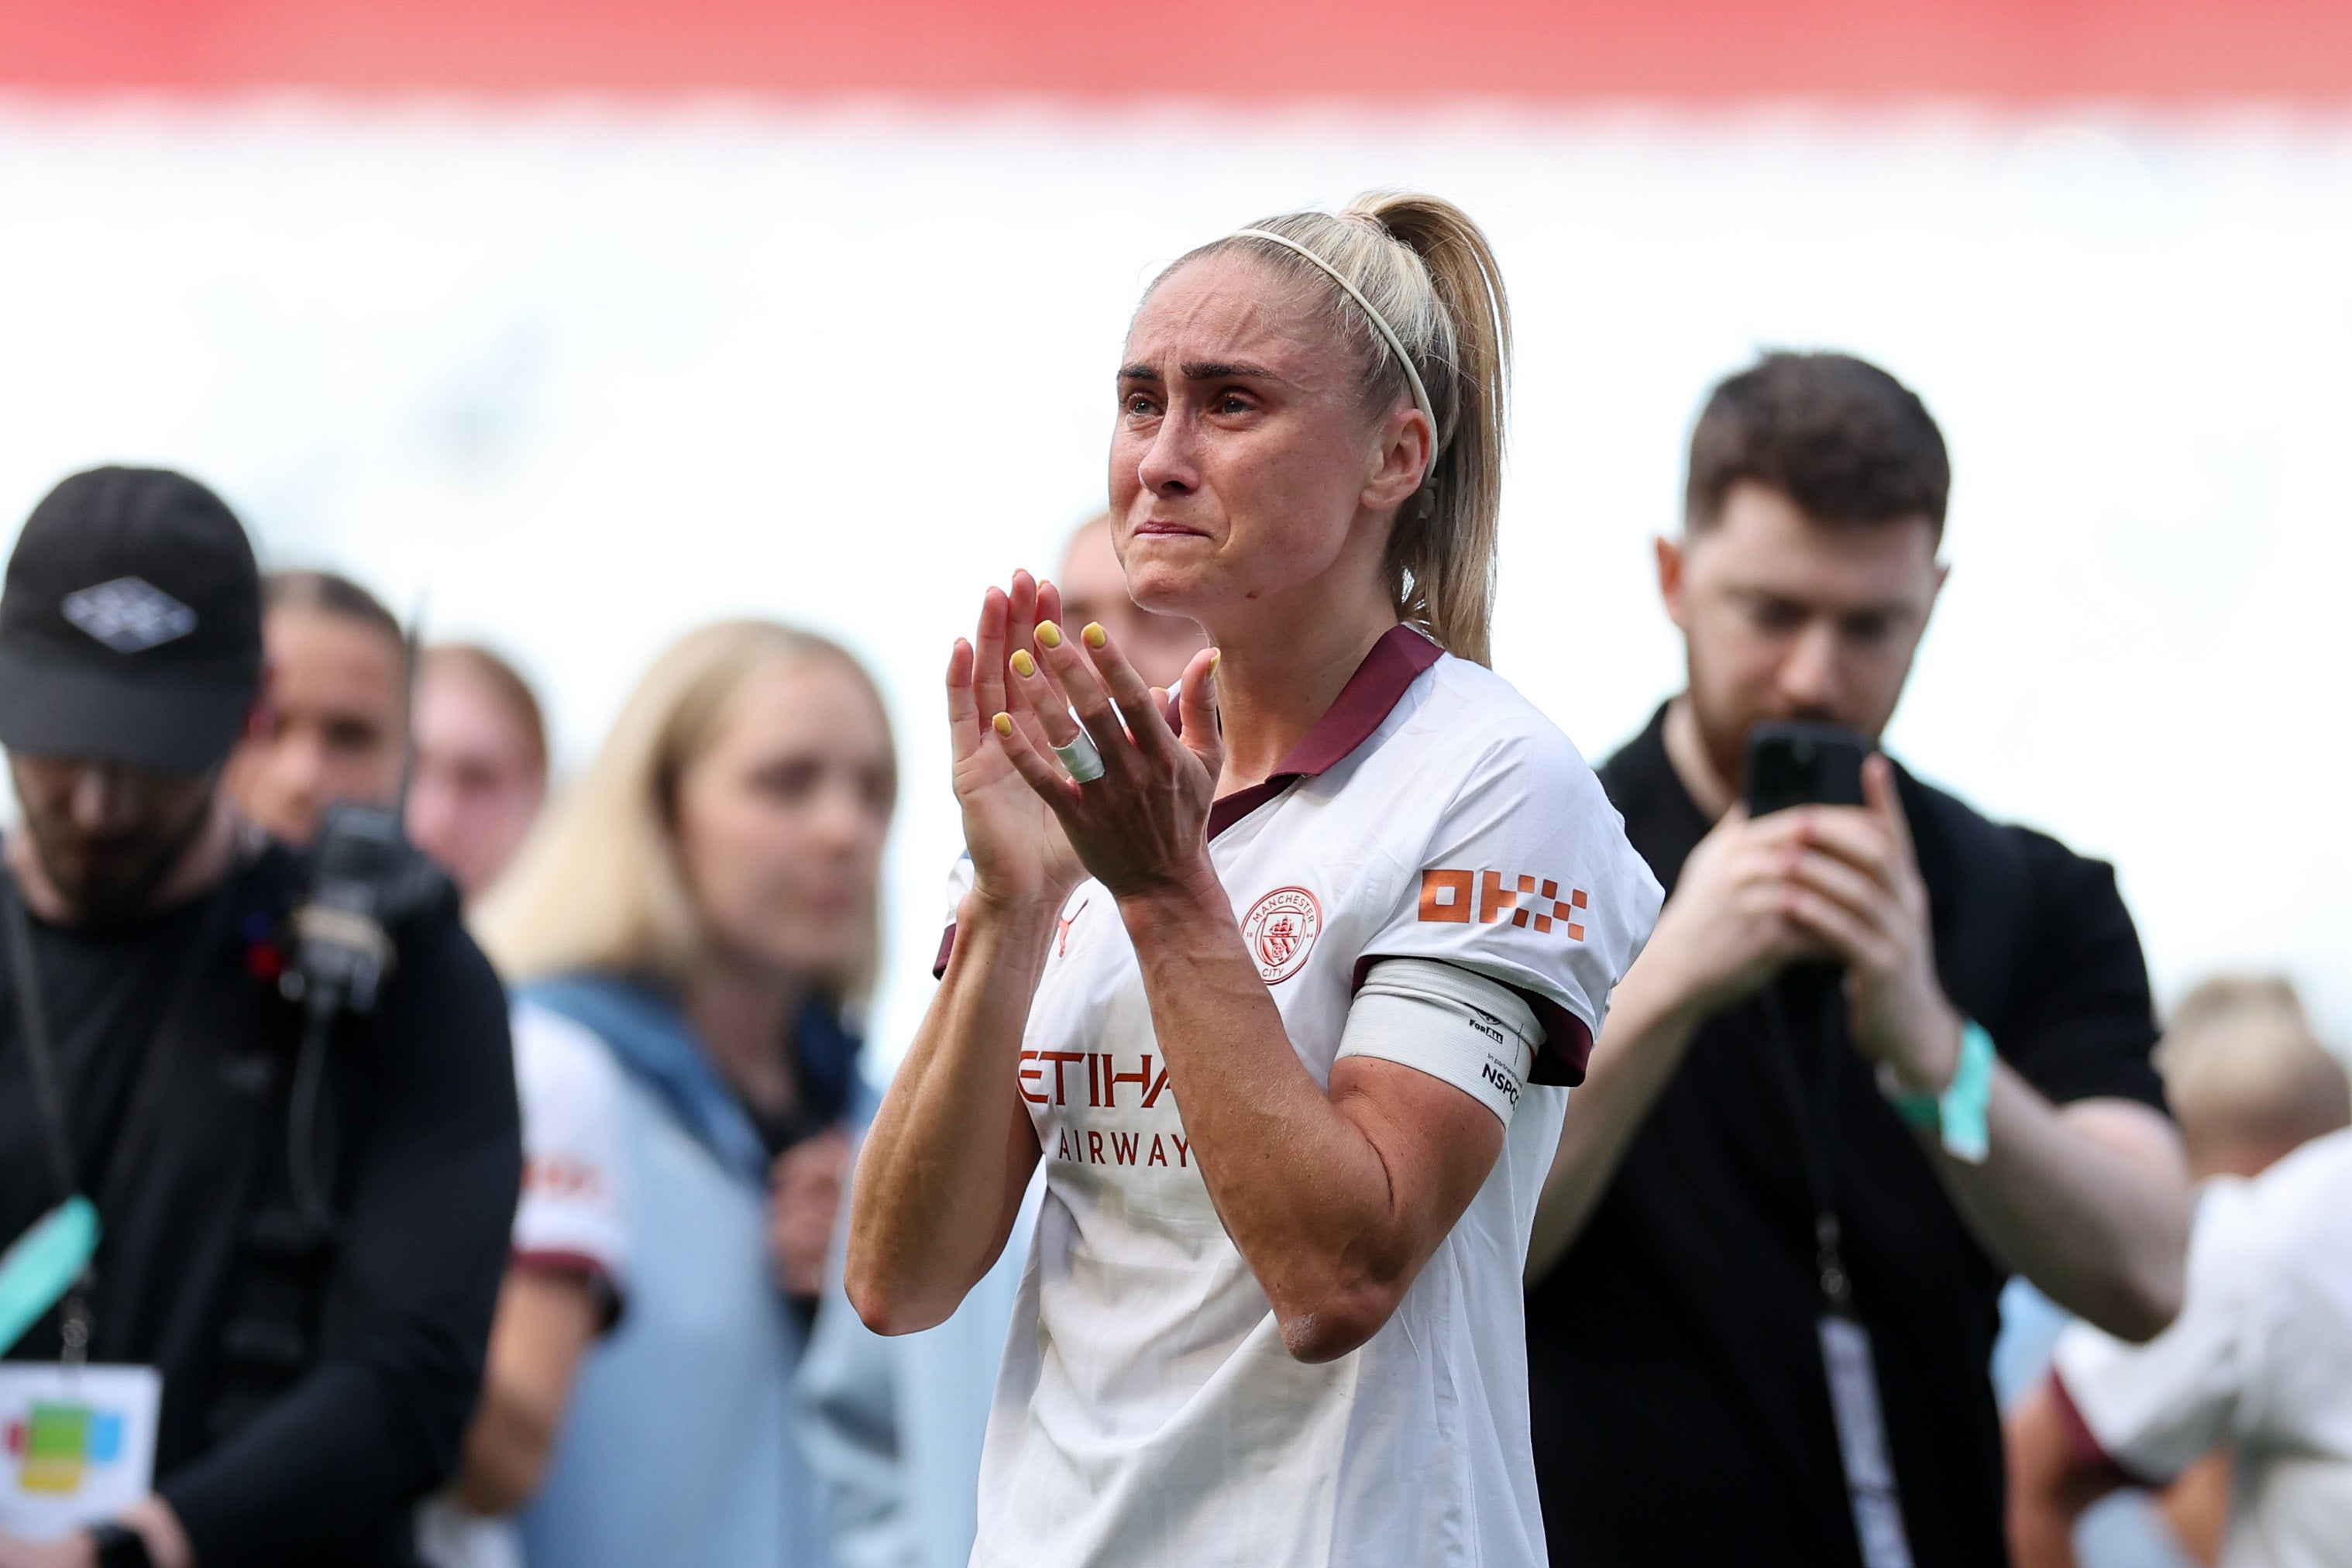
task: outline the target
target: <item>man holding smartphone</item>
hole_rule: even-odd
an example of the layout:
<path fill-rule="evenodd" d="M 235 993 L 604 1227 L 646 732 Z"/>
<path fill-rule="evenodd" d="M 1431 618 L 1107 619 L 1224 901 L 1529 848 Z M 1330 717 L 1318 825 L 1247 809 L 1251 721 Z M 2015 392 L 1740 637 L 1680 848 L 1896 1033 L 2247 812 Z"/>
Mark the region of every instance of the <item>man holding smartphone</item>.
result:
<path fill-rule="evenodd" d="M 2157 1333 L 2179 1307 L 2187 1228 L 2185 1167 L 2147 1054 L 2157 1036 L 2144 960 L 2110 870 L 2029 829 L 1996 825 L 1869 752 L 1892 715 L 1946 572 L 1937 559 L 1949 475 L 1942 437 L 1918 398 L 1883 371 L 1847 355 L 1773 353 L 1716 388 L 1693 434 L 1684 538 L 1657 544 L 1662 593 L 1688 648 L 1688 686 L 1600 774 L 1669 899 L 1650 944 L 1619 987 L 1538 1210 L 1528 1268 L 1534 1446 L 1553 1562 L 1979 1567 L 2004 1562 L 2000 1426 L 1988 1373 L 2001 1284 L 2012 1269 L 2090 1321 L 2133 1340 Z M 1749 811 L 1788 797 L 1863 802 Z"/>

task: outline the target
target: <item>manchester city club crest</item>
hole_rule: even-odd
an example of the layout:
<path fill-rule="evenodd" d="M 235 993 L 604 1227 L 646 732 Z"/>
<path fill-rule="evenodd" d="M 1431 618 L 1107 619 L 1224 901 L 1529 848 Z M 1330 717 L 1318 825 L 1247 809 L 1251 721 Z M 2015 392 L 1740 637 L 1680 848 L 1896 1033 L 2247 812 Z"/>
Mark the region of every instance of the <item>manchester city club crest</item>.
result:
<path fill-rule="evenodd" d="M 1311 891 L 1293 885 L 1271 891 L 1253 904 L 1242 924 L 1244 937 L 1263 980 L 1270 985 L 1286 980 L 1305 965 L 1321 929 L 1322 918 L 1318 900 Z"/>

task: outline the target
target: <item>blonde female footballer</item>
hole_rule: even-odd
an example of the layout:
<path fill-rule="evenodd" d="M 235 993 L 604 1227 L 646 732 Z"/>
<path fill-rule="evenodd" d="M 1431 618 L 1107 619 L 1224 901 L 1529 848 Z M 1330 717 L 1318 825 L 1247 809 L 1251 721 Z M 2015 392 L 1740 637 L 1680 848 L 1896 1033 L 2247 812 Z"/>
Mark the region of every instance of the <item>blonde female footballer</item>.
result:
<path fill-rule="evenodd" d="M 1117 547 L 1137 603 L 1202 622 L 1214 644 L 1189 666 L 1172 714 L 1099 626 L 1062 629 L 1055 590 L 1017 574 L 951 656 L 947 686 L 971 869 L 940 991 L 870 1131 L 856 1182 L 847 1283 L 862 1317 L 887 1334 L 940 1322 L 994 1260 L 1041 1158 L 1045 1195 L 985 1445 L 976 1565 L 1530 1566 L 1546 1556 L 1528 1447 L 1520 1274 L 1537 1195 L 1607 997 L 1649 931 L 1661 895 L 1570 742 L 1486 667 L 1508 342 L 1507 307 L 1487 240 L 1458 208 L 1429 197 L 1385 195 L 1266 221 L 1185 255 L 1150 286 L 1129 327 L 1109 465 Z"/>

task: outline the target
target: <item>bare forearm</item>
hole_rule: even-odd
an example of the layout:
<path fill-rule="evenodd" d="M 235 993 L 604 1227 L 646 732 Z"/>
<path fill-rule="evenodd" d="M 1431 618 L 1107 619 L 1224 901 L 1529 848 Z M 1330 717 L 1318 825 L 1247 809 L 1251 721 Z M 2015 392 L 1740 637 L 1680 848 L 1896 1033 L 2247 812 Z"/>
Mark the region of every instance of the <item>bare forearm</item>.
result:
<path fill-rule="evenodd" d="M 864 1319 L 881 1332 L 908 1332 L 944 1320 L 1001 1251 L 1018 1190 L 1014 1168 L 1024 1142 L 1032 1163 L 1035 1147 L 1015 1089 L 1019 1046 L 1054 926 L 1051 909 L 1005 913 L 973 908 L 959 929 L 948 971 L 868 1132 L 855 1180 L 846 1269 L 849 1294 Z"/>
<path fill-rule="evenodd" d="M 1154 1025 L 1192 1151 L 1222 1221 L 1286 1325 L 1327 1323 L 1342 1315 L 1384 1316 L 1414 1265 L 1397 1186 L 1380 1148 L 1309 1075 L 1291 1045 L 1276 1005 L 1248 956 L 1221 890 L 1122 905 L 1143 972 Z"/>
<path fill-rule="evenodd" d="M 1529 1281 L 1540 1279 L 1565 1256 L 1601 1201 L 1631 1144 L 1684 1061 L 1703 1016 L 1697 1008 L 1646 974 L 1639 960 L 1618 987 L 1606 1023 L 1588 1062 L 1586 1081 L 1570 1094 L 1560 1142 L 1537 1209 L 1525 1273 Z"/>
<path fill-rule="evenodd" d="M 2115 1478 L 2085 1464 L 2067 1435 L 2047 1383 L 2025 1396 L 2005 1425 L 2003 1450 L 2008 1476 L 2008 1534 L 2014 1568 L 2075 1568 L 2073 1531 L 2080 1515 L 2111 1488 Z"/>
<path fill-rule="evenodd" d="M 2045 1498 L 2029 1496 L 2013 1499 L 2010 1506 L 2010 1536 L 2013 1568 L 2076 1568 L 2077 1560 L 2073 1542 L 2074 1517 Z"/>
<path fill-rule="evenodd" d="M 2187 1174 L 2175 1139 L 2156 1113 L 2121 1102 L 2089 1102 L 2061 1110 L 2003 1064 L 1996 1069 L 1989 1114 L 1989 1153 L 1980 1165 L 1934 1153 L 1956 1202 L 1995 1252 L 2058 1303 L 2121 1338 L 2145 1340 L 2161 1330 L 2178 1311 L 2183 1283 L 2189 1218 Z"/>
<path fill-rule="evenodd" d="M 467 1436 L 460 1471 L 452 1488 L 457 1501 L 468 1511 L 485 1517 L 499 1517 L 519 1508 L 537 1488 L 551 1449 L 555 1427 L 554 1414 L 492 1385 L 486 1388 L 483 1403 Z"/>
<path fill-rule="evenodd" d="M 594 1289 L 584 1277 L 510 1267 L 502 1289 L 490 1339 L 482 1397 L 466 1438 L 460 1471 L 452 1488 L 458 1501 L 470 1511 L 486 1516 L 504 1515 L 520 1506 L 537 1488 L 546 1467 L 579 1363 L 597 1336 L 601 1309 Z"/>

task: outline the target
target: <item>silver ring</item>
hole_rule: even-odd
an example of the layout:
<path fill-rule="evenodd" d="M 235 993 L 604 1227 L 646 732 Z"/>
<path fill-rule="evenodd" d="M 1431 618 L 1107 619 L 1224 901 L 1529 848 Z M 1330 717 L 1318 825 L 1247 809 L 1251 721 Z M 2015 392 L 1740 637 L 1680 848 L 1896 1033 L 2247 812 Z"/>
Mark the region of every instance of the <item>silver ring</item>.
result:
<path fill-rule="evenodd" d="M 1068 745 L 1055 745 L 1051 748 L 1068 771 L 1074 782 L 1081 784 L 1097 780 L 1104 776 L 1105 770 L 1100 754 L 1088 734 L 1082 730 Z"/>

